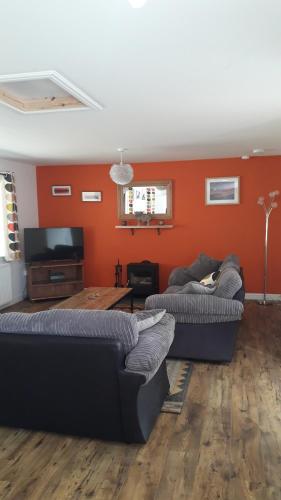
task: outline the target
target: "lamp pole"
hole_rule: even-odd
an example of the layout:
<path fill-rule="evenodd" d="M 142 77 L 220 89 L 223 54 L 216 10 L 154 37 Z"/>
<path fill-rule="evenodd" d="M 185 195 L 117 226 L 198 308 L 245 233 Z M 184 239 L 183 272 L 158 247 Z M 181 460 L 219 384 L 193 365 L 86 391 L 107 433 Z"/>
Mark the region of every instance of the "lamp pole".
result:
<path fill-rule="evenodd" d="M 257 303 L 261 305 L 269 305 L 272 303 L 267 300 L 266 296 L 267 290 L 267 286 L 268 264 L 268 241 L 269 225 L 269 221 L 270 215 L 273 209 L 279 207 L 275 199 L 279 194 L 278 190 L 269 193 L 269 203 L 270 204 L 266 205 L 264 196 L 259 196 L 257 203 L 262 206 L 263 206 L 265 214 L 265 230 L 264 253 L 264 280 L 263 295 L 263 299 Z"/>

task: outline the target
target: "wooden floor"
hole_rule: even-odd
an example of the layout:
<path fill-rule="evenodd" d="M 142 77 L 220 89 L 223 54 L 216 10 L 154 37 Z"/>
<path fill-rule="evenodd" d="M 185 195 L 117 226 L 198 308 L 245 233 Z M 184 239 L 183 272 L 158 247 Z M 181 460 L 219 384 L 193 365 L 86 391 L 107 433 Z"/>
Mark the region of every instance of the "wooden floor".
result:
<path fill-rule="evenodd" d="M 196 363 L 193 372 L 184 409 L 180 415 L 161 414 L 148 444 L 144 446 L 119 444 L 19 430 L 0 428 L 0 499 L 57 500 L 73 499 L 122 500 L 184 500 L 206 500 L 281 499 L 281 305 L 263 307 L 253 303 L 248 303 L 240 331 L 235 359 L 230 365 Z M 29 306 L 23 304 L 22 309 L 27 311 Z"/>

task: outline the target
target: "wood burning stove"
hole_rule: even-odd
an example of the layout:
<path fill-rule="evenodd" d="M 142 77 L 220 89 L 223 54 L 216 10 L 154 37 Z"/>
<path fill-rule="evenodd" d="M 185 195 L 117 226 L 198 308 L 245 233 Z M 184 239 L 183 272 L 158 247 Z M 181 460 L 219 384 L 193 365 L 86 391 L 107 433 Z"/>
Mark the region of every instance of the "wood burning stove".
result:
<path fill-rule="evenodd" d="M 159 263 L 153 263 L 146 260 L 139 263 L 129 263 L 127 266 L 127 275 L 128 285 L 126 286 L 133 288 L 133 294 L 136 296 L 141 296 L 145 297 L 150 295 L 159 293 Z"/>

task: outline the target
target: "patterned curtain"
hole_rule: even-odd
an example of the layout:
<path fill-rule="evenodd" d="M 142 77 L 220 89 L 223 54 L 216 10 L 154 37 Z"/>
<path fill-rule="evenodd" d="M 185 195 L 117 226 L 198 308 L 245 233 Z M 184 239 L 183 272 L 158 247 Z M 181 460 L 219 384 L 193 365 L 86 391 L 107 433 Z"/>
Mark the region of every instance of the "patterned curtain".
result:
<path fill-rule="evenodd" d="M 134 198 L 134 194 L 133 187 L 129 187 L 127 193 L 128 191 L 128 210 L 126 210 L 126 213 L 133 214 L 134 212 L 133 206 Z"/>
<path fill-rule="evenodd" d="M 4 174 L 0 174 L 0 187 L 2 207 L 0 215 L 2 219 L 4 231 L 0 237 L 4 239 L 2 247 L 4 248 L 4 258 L 8 261 L 15 261 L 20 259 L 21 255 L 19 241 L 19 233 L 18 222 L 17 205 L 15 183 L 14 175 L 11 173 L 6 173 Z"/>
<path fill-rule="evenodd" d="M 146 210 L 147 214 L 155 214 L 155 188 L 153 187 L 147 187 L 146 190 L 146 195 L 147 205 Z"/>

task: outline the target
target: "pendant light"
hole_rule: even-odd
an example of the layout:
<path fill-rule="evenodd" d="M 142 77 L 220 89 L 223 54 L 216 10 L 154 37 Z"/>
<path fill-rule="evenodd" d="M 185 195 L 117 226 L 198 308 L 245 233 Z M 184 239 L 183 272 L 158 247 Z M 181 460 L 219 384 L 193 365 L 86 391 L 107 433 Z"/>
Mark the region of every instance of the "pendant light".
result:
<path fill-rule="evenodd" d="M 131 182 L 133 178 L 134 174 L 133 167 L 129 164 L 123 163 L 123 154 L 126 149 L 124 148 L 118 148 L 117 150 L 120 154 L 120 163 L 118 164 L 114 164 L 111 166 L 109 174 L 113 182 L 119 185 L 125 185 Z"/>

